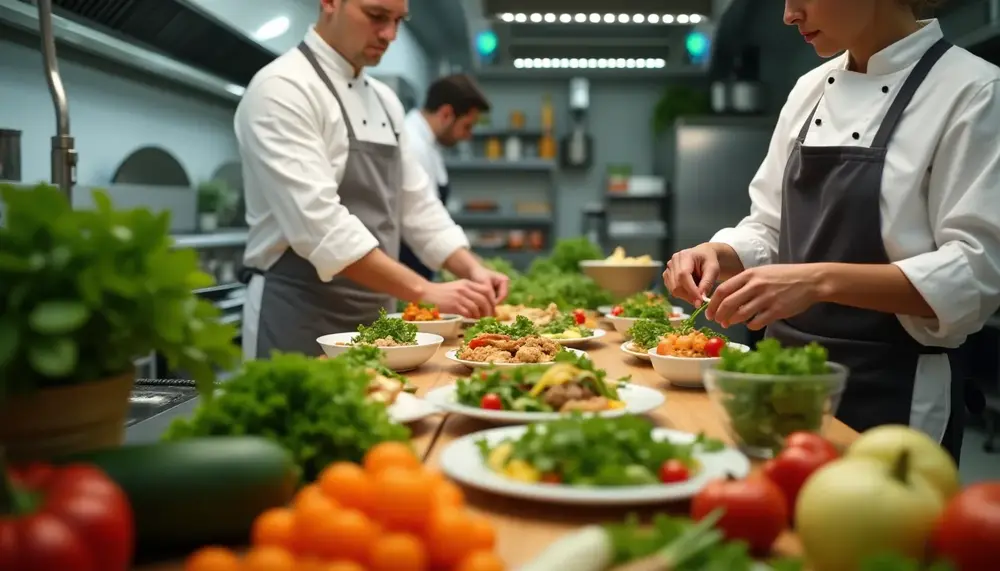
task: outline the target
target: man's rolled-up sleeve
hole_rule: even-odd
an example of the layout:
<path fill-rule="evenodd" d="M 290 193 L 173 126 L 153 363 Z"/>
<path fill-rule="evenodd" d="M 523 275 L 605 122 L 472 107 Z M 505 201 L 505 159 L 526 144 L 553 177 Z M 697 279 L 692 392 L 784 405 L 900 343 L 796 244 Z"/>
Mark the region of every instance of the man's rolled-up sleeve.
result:
<path fill-rule="evenodd" d="M 347 159 L 347 145 L 331 159 L 322 134 L 322 123 L 302 87 L 283 77 L 270 77 L 246 92 L 236 122 L 236 129 L 244 170 L 261 187 L 271 215 L 275 218 L 291 249 L 314 265 L 319 279 L 326 282 L 379 246 L 378 241 L 358 218 L 350 213 L 337 196 Z M 327 109 L 331 121 L 342 121 L 339 109 Z"/>
<path fill-rule="evenodd" d="M 433 270 L 440 269 L 448 257 L 461 248 L 469 248 L 470 244 L 462 228 L 455 223 L 439 197 L 436 183 L 425 171 L 409 145 L 406 134 L 400 140 L 403 165 L 403 180 L 402 184 L 403 198 L 402 234 L 404 239 L 424 265 Z"/>
<path fill-rule="evenodd" d="M 930 319 L 910 316 L 899 316 L 901 323 L 914 338 L 926 345 L 955 347 L 967 336 L 978 331 L 1000 306 L 1000 206 L 997 201 L 1000 196 L 1000 147 L 997 143 L 997 127 L 1000 123 L 1000 83 L 994 80 L 971 93 L 943 134 L 933 160 L 927 194 L 928 210 L 937 250 L 895 262 L 933 310 L 937 318 Z"/>

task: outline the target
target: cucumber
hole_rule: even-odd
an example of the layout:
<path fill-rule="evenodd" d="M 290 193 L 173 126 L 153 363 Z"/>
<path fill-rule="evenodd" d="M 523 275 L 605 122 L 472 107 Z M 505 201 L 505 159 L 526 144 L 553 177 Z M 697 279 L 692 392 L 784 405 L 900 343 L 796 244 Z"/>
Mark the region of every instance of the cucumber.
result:
<path fill-rule="evenodd" d="M 206 437 L 183 441 L 127 446 L 72 455 L 55 460 L 57 464 L 80 463 L 91 464 L 105 471 L 128 495 L 134 514 L 138 555 L 186 550 L 210 544 L 247 544 L 252 523 L 258 514 L 270 508 L 285 505 L 292 499 L 298 485 L 299 471 L 288 453 L 280 446 L 266 439 L 253 437 Z"/>

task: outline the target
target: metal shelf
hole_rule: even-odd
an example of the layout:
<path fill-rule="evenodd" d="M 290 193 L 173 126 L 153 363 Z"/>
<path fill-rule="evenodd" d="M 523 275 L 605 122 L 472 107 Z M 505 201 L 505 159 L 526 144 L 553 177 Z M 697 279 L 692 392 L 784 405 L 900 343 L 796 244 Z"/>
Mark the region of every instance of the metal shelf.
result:
<path fill-rule="evenodd" d="M 248 237 L 248 231 L 244 230 L 222 230 L 217 232 L 198 234 L 179 234 L 174 236 L 175 247 L 201 249 L 208 248 L 242 246 L 246 244 Z"/>
<path fill-rule="evenodd" d="M 489 227 L 530 227 L 534 228 L 549 227 L 554 223 L 551 215 L 525 215 L 494 213 L 461 213 L 452 215 L 452 219 L 460 226 Z"/>
<path fill-rule="evenodd" d="M 667 196 L 666 192 L 658 193 L 643 194 L 617 193 L 609 193 L 605 194 L 608 201 L 657 201 L 665 199 Z"/>
<path fill-rule="evenodd" d="M 540 128 L 524 129 L 507 128 L 501 127 L 484 126 L 480 127 L 474 127 L 472 133 L 473 137 L 483 138 L 488 137 L 507 137 L 512 136 L 532 138 L 539 138 L 544 135 L 544 131 Z"/>
<path fill-rule="evenodd" d="M 497 171 L 542 172 L 550 172 L 556 170 L 556 161 L 546 159 L 523 159 L 518 161 L 481 159 L 467 159 L 445 158 L 446 167 L 450 171 Z"/>

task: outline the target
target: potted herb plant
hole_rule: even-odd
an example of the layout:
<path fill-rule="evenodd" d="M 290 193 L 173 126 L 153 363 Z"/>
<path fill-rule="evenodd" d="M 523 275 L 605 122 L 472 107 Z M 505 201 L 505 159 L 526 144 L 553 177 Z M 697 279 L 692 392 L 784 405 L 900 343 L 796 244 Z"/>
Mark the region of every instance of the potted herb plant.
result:
<path fill-rule="evenodd" d="M 199 217 L 198 224 L 199 230 L 203 232 L 212 232 L 218 228 L 218 218 L 222 209 L 226 207 L 230 194 L 228 187 L 224 182 L 217 180 L 210 180 L 200 184 L 197 190 L 197 208 Z"/>
<path fill-rule="evenodd" d="M 199 270 L 195 251 L 174 248 L 169 232 L 169 213 L 155 214 L 146 209 L 116 210 L 105 193 L 95 190 L 93 210 L 73 210 L 67 198 L 56 188 L 45 184 L 26 190 L 0 184 L 0 200 L 7 204 L 5 225 L 0 228 L 0 441 L 13 461 L 43 458 L 122 443 L 130 393 L 134 380 L 134 358 L 156 351 L 165 356 L 172 367 L 190 372 L 204 395 L 212 395 L 216 367 L 230 367 L 239 355 L 233 343 L 234 327 L 219 323 L 219 312 L 212 304 L 198 299 L 192 290 L 212 284 L 212 278 Z"/>

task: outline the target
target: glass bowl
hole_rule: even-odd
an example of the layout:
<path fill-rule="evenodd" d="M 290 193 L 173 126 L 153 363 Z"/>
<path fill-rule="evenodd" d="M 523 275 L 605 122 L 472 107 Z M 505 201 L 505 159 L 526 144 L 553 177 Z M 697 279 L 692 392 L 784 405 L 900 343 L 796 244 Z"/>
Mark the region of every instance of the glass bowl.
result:
<path fill-rule="evenodd" d="M 703 374 L 707 392 L 721 414 L 725 426 L 732 439 L 743 452 L 753 458 L 770 459 L 780 451 L 787 436 L 798 431 L 821 433 L 837 410 L 848 377 L 848 368 L 837 363 L 828 362 L 829 373 L 815 375 L 770 375 L 739 373 L 721 370 L 714 366 L 705 368 Z"/>

